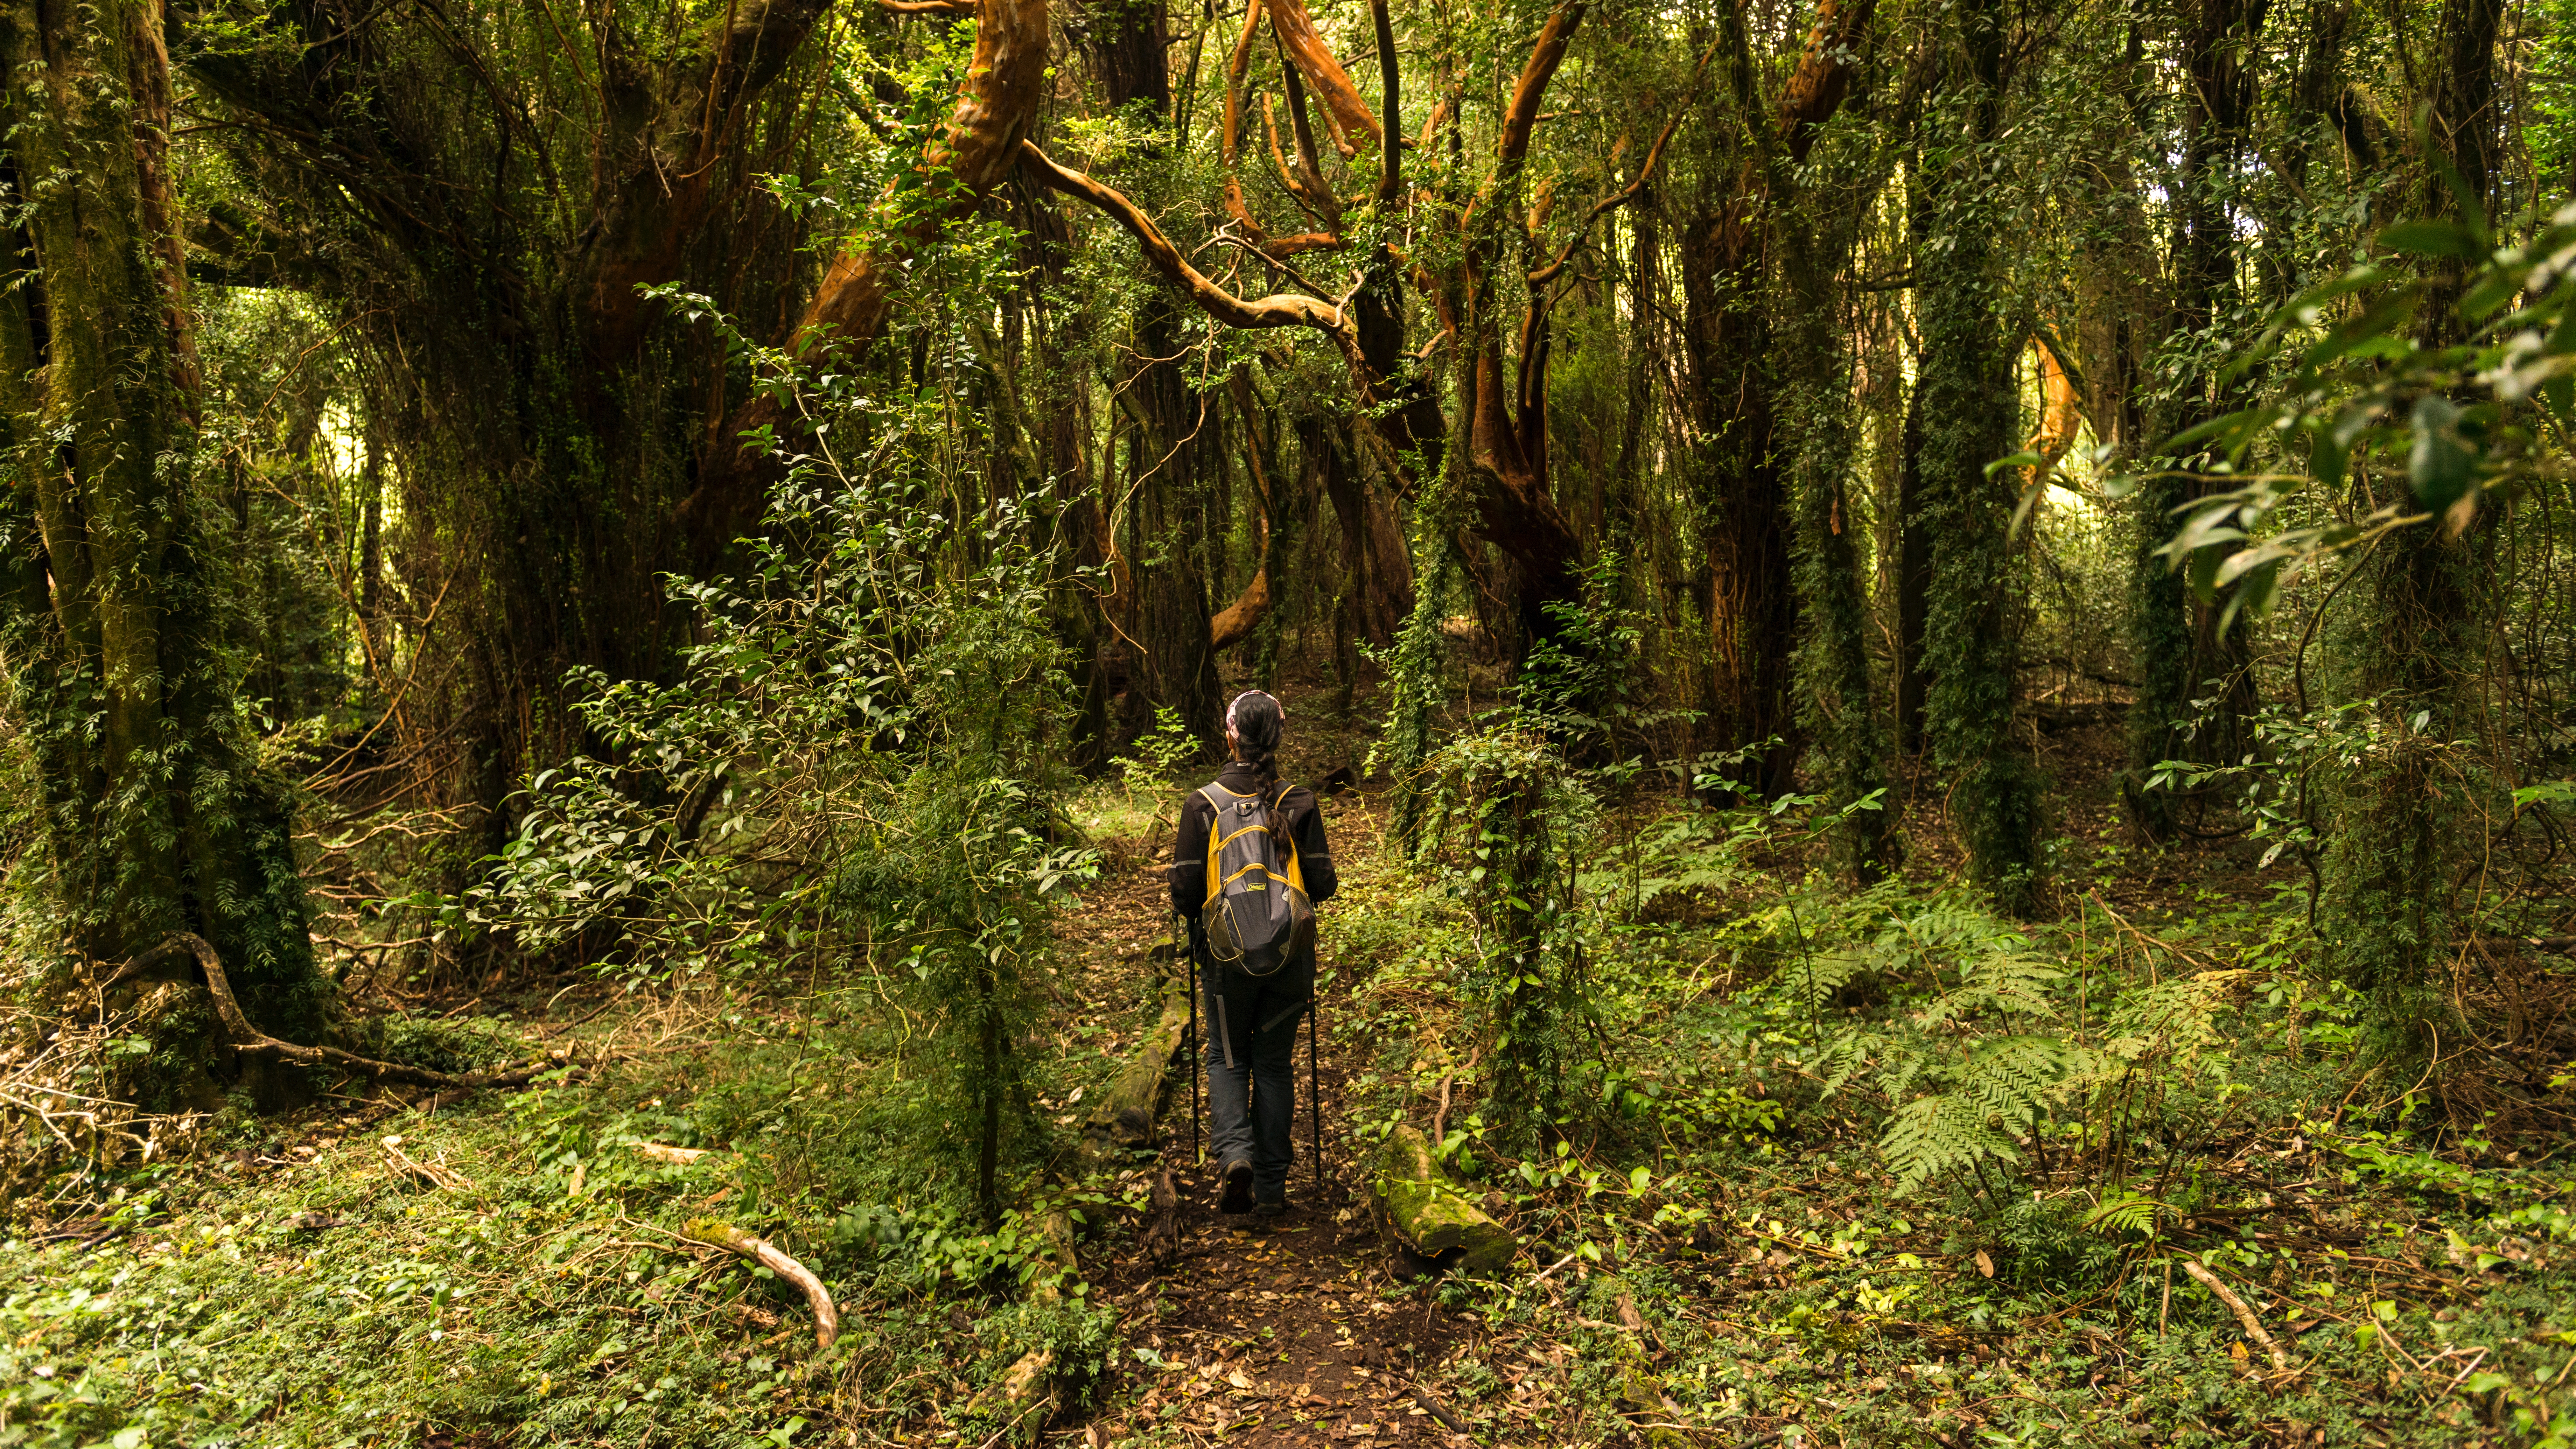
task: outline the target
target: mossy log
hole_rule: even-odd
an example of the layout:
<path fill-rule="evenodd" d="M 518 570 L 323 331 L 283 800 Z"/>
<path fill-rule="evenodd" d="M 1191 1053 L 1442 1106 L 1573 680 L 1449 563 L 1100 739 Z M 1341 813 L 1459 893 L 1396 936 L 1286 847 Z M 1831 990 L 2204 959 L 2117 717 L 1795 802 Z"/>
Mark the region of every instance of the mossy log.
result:
<path fill-rule="evenodd" d="M 1397 1243 L 1433 1266 L 1489 1276 L 1504 1270 L 1518 1251 L 1517 1239 L 1445 1178 L 1427 1139 L 1417 1128 L 1400 1124 L 1385 1142 L 1372 1188 L 1380 1209 L 1381 1226 Z"/>
<path fill-rule="evenodd" d="M 1075 1248 L 1075 1230 L 1069 1214 L 1061 1204 L 1050 1208 L 1035 1221 L 1036 1232 L 1046 1245 L 1040 1262 L 1034 1264 L 1029 1297 L 1034 1302 L 1056 1302 L 1061 1296 L 1061 1284 L 1079 1276 L 1079 1263 Z"/>
<path fill-rule="evenodd" d="M 1180 1050 L 1190 1016 L 1189 985 L 1180 974 L 1170 974 L 1159 983 L 1162 1005 L 1159 1016 L 1101 1100 L 1093 1107 L 1085 1127 L 1086 1146 L 1096 1156 L 1105 1156 L 1114 1148 L 1141 1149 L 1151 1144 L 1165 1084 L 1174 1059 Z"/>

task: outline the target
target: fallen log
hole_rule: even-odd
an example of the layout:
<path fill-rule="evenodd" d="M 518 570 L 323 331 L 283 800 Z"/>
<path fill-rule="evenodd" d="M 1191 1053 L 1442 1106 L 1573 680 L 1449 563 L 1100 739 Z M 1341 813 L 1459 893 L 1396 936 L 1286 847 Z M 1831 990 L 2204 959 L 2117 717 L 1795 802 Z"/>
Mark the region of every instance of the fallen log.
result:
<path fill-rule="evenodd" d="M 1384 1233 L 1432 1269 L 1457 1269 L 1482 1276 L 1498 1273 L 1509 1264 L 1519 1248 L 1516 1238 L 1449 1181 L 1437 1162 L 1427 1138 L 1411 1125 L 1399 1125 L 1385 1142 L 1372 1188 Z"/>
<path fill-rule="evenodd" d="M 730 1251 L 763 1265 L 803 1290 L 815 1317 L 817 1349 L 828 1349 L 837 1337 L 838 1323 L 837 1312 L 826 1287 L 812 1271 L 769 1241 L 724 1223 L 709 1219 L 688 1219 L 680 1234 L 686 1240 Z"/>
<path fill-rule="evenodd" d="M 1096 1158 L 1107 1156 L 1114 1148 L 1141 1149 L 1151 1144 L 1164 1089 L 1173 1061 L 1180 1051 L 1190 1016 L 1189 987 L 1184 977 L 1176 973 L 1163 977 L 1160 987 L 1162 1006 L 1158 1017 L 1100 1101 L 1090 1110 L 1085 1126 L 1085 1148 Z"/>
<path fill-rule="evenodd" d="M 211 944 L 193 933 L 176 932 L 116 973 L 120 977 L 177 948 L 191 953 L 204 973 L 229 1045 L 238 1053 L 312 1067 L 326 1066 L 379 1079 L 435 1087 L 471 1090 L 525 1085 L 537 1075 L 538 1068 L 493 1074 L 453 1074 L 362 1057 L 333 1047 L 296 1045 L 268 1035 L 251 1024 L 239 1006 L 219 958 Z"/>

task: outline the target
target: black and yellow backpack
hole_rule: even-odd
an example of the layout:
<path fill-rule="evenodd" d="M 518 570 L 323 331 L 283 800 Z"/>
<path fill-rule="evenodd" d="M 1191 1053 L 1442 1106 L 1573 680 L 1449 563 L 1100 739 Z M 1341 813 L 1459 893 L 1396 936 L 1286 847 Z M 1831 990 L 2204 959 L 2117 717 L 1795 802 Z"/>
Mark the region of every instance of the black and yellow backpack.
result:
<path fill-rule="evenodd" d="M 1242 795 L 1211 783 L 1199 791 L 1215 809 L 1207 852 L 1207 890 L 1202 915 L 1210 955 L 1216 962 L 1255 977 L 1267 977 L 1314 945 L 1314 911 L 1305 889 L 1293 838 L 1271 826 L 1276 801 L 1261 795 Z M 1288 787 L 1282 785 L 1277 798 L 1283 800 Z"/>

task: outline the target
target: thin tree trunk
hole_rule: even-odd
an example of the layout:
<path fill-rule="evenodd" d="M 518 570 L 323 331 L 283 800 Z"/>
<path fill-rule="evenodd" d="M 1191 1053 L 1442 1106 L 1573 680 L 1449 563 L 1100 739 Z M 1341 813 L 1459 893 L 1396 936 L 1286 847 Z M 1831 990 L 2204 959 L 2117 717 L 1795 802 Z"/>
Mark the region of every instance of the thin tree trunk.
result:
<path fill-rule="evenodd" d="M 2372 996 L 2384 1023 L 2401 1034 L 2400 1049 L 2419 1052 L 2431 1046 L 2426 1028 L 2449 1012 L 2446 969 L 2457 924 L 2449 911 L 2447 876 L 2464 849 L 2456 770 L 2435 759 L 2439 742 L 2473 737 L 2481 731 L 2477 685 L 2488 615 L 2478 554 L 2494 533 L 2481 519 L 2458 538 L 2443 524 L 2397 531 L 2363 562 L 2364 607 L 2353 636 L 2355 697 L 2377 699 L 2385 742 L 2340 782 L 2339 816 L 2321 867 L 2320 928 L 2328 966 L 2342 981 Z M 2469 197 L 2492 216 L 2501 126 L 2496 90 L 2495 53 L 2502 14 L 2501 0 L 2446 0 L 2439 21 L 2429 107 L 2431 143 L 2454 169 Z M 2434 271 L 2420 305 L 2416 340 L 2428 349 L 2458 343 L 2464 328 L 2454 309 L 2465 282 L 2465 265 L 2450 261 Z M 2463 220 L 2459 197 L 2428 165 L 2416 192 L 2419 215 Z M 2421 729 L 2411 722 L 2420 711 L 2430 717 Z"/>
<path fill-rule="evenodd" d="M 2191 598 L 2168 561 L 2155 555 L 2170 536 L 2173 509 L 2187 500 L 2193 486 L 2181 478 L 2152 478 L 2135 496 L 2131 633 L 2140 687 L 2130 714 L 2130 761 L 2123 791 L 2133 825 L 2148 839 L 2163 839 L 2174 829 L 2171 794 L 2143 790 L 2145 777 L 2164 759 L 2232 760 L 2243 754 L 2245 723 L 2255 708 L 2251 659 L 2242 630 L 2219 633 L 2220 608 Z M 2233 192 L 2255 100 L 2251 50 L 2259 38 L 2270 0 L 2198 0 L 2187 18 L 2185 41 L 2184 149 L 2180 168 L 2173 247 L 2175 286 L 2167 336 L 2206 334 L 2237 296 Z M 2223 383 L 2214 369 L 2201 369 L 2174 388 L 2175 406 L 2158 431 L 2170 437 L 2238 406 L 2242 388 Z M 2194 699 L 2215 700 L 2211 719 L 2196 722 Z"/>

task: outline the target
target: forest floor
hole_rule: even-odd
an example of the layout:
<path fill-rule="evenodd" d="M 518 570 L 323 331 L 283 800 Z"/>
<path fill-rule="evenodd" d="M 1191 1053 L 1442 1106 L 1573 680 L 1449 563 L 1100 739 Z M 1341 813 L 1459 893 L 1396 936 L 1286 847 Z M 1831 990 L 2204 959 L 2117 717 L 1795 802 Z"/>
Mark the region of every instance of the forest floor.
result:
<path fill-rule="evenodd" d="M 1325 1187 L 1313 1187 L 1303 1110 L 1290 1214 L 1274 1225 L 1219 1217 L 1189 1141 L 1189 1098 L 1177 1073 L 1161 1119 L 1161 1160 L 1181 1163 L 1177 1257 L 1149 1250 L 1151 1155 L 1084 1171 L 1071 1134 L 1151 1021 L 1148 956 L 1167 920 L 1153 836 L 1124 839 L 1061 932 L 1029 1063 L 1035 1173 L 999 1233 L 967 1220 L 935 1186 L 945 1119 L 880 985 L 864 979 L 614 992 L 608 982 L 413 1007 L 391 1039 L 448 1068 L 559 1051 L 565 1065 L 530 1090 L 462 1099 L 338 1092 L 290 1113 L 219 1120 L 220 1149 L 126 1170 L 103 1202 L 16 1205 L 0 1264 L 0 1446 L 301 1445 L 1002 1445 L 1532 1445 L 2405 1444 L 2576 1445 L 2576 1206 L 2547 1129 L 2418 1131 L 2418 1096 L 2348 1071 L 2349 1023 L 2282 974 L 2276 906 L 2231 848 L 2141 858 L 2096 813 L 2067 826 L 2070 889 L 2111 894 L 2030 935 L 2058 959 L 2207 964 L 2227 991 L 2231 1066 L 2157 1087 L 2209 1109 L 2157 1140 L 2165 1170 L 2128 1197 L 2067 1167 L 1996 1194 L 1979 1173 L 1902 1186 L 1862 1102 L 1822 1092 L 1816 1004 L 1764 985 L 1759 895 L 1718 921 L 1688 909 L 1599 962 L 1604 1098 L 1627 1103 L 1551 1162 L 1512 1157 L 1513 1126 L 1468 1111 L 1469 1051 L 1436 895 L 1376 845 L 1379 803 L 1349 795 L 1331 820 L 1346 900 L 1329 909 L 1321 1059 Z M 1397 1118 L 1446 1123 L 1450 1163 L 1524 1245 L 1496 1279 L 1410 1278 L 1382 1240 L 1366 1190 L 1375 1139 Z M 821 1273 L 843 1308 L 841 1342 L 818 1353 L 803 1297 L 762 1269 L 679 1236 L 700 1215 L 765 1233 Z M 1022 1295 L 1050 1203 L 1082 1219 L 1077 1289 L 1052 1305 Z M 1040 1347 L 1061 1369 L 1050 1403 L 1018 1407 L 997 1386 Z M 1929 876 L 1863 903 L 1880 914 L 1949 909 Z M 1827 1005 L 1856 1023 L 1893 1008 L 1847 992 Z M 645 1155 L 654 1143 L 711 1149 L 687 1163 Z"/>

